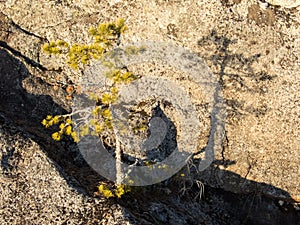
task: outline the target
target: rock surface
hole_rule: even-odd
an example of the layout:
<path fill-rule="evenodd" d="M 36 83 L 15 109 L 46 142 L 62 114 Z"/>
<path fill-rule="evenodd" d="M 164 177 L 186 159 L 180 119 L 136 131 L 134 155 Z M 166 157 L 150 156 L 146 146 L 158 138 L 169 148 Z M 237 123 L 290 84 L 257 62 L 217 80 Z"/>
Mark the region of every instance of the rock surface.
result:
<path fill-rule="evenodd" d="M 1 162 L 0 189 L 1 193 L 0 200 L 0 218 L 1 224 L 88 224 L 102 224 L 111 224 L 115 221 L 126 225 L 126 220 L 123 215 L 121 208 L 116 205 L 105 204 L 105 200 L 94 199 L 87 197 L 82 193 L 68 185 L 63 174 L 57 169 L 60 167 L 50 160 L 48 158 L 37 143 L 22 134 L 15 129 L 9 128 L 1 125 L 0 130 L 0 154 Z M 111 212 L 103 218 L 103 211 Z"/>
<path fill-rule="evenodd" d="M 99 210 L 94 198 L 86 197 L 74 190 L 66 180 L 69 176 L 78 181 L 89 197 L 101 178 L 94 175 L 89 178 L 86 173 L 79 172 L 83 163 L 72 145 L 68 143 L 56 144 L 50 140 L 50 133 L 40 125 L 40 121 L 48 114 L 59 114 L 70 110 L 71 102 L 66 99 L 67 94 L 65 90 L 68 85 L 79 84 L 81 74 L 75 72 L 66 66 L 63 58 L 50 57 L 41 51 L 41 45 L 48 40 L 63 39 L 71 43 L 84 43 L 89 39 L 87 31 L 90 26 L 122 17 L 126 19 L 129 29 L 128 33 L 121 39 L 124 44 L 139 40 L 157 40 L 171 42 L 189 48 L 205 60 L 215 74 L 222 79 L 222 89 L 227 108 L 226 135 L 223 151 L 216 153 L 216 160 L 208 169 L 201 173 L 200 178 L 206 185 L 240 194 L 255 192 L 286 201 L 300 201 L 299 169 L 300 153 L 300 81 L 299 77 L 300 65 L 300 23 L 299 1 L 268 1 L 270 6 L 257 0 L 246 1 L 232 0 L 197 1 L 165 0 L 135 1 L 43 0 L 11 0 L 0 2 L 0 92 L 0 114 L 21 132 L 12 131 L 7 127 L 1 129 L 1 194 L 1 209 L 0 214 L 2 221 L 31 221 L 35 224 L 51 221 L 59 217 L 58 225 L 72 213 L 70 224 L 86 223 L 80 214 L 91 213 L 88 221 L 101 221 L 101 218 L 94 215 Z M 33 209 L 36 217 L 28 217 L 22 214 L 22 209 Z M 165 211 L 162 206 L 157 206 L 153 203 L 153 212 Z M 207 210 L 203 210 L 199 220 L 194 222 L 204 221 Z M 207 217 L 207 224 L 214 224 L 215 216 Z M 116 205 L 116 218 L 124 212 Z M 57 189 L 44 189 L 47 185 L 54 188 L 57 184 Z M 92 174 L 86 164 L 83 168 Z M 69 207 L 74 203 L 77 208 Z M 177 213 L 178 219 L 183 216 Z M 28 152 L 23 149 L 27 146 Z"/>
<path fill-rule="evenodd" d="M 265 1 L 273 5 L 277 5 L 288 8 L 292 8 L 300 6 L 300 1 L 298 0 L 267 0 Z"/>

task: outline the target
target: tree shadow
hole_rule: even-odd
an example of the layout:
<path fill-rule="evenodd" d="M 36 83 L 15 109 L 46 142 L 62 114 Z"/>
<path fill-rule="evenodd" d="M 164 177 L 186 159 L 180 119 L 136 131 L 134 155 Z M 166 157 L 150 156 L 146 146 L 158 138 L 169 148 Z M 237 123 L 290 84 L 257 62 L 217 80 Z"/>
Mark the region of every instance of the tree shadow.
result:
<path fill-rule="evenodd" d="M 204 37 L 197 42 L 200 47 L 211 51 L 211 54 L 206 56 L 200 56 L 203 58 L 214 67 L 214 71 L 219 75 L 219 82 L 223 92 L 227 116 L 226 123 L 232 125 L 237 121 L 249 115 L 253 115 L 256 117 L 262 117 L 269 111 L 269 107 L 264 103 L 258 106 L 248 105 L 247 107 L 247 102 L 239 100 L 238 94 L 258 94 L 259 96 L 263 95 L 268 91 L 267 82 L 277 78 L 275 75 L 271 75 L 263 70 L 255 72 L 253 64 L 258 61 L 261 56 L 261 53 L 247 57 L 242 53 L 234 53 L 230 50 L 230 46 L 236 43 L 236 40 L 232 40 L 225 36 L 218 34 L 216 30 L 212 30 L 210 34 Z M 226 168 L 229 164 L 224 157 L 224 151 L 226 151 L 226 141 L 228 144 L 227 135 L 223 146 L 222 156 L 223 160 L 215 161 L 213 166 L 212 166 L 203 173 L 202 179 L 208 181 L 211 185 L 213 184 L 217 187 L 221 187 L 229 190 L 233 191 L 238 191 L 239 187 L 249 192 L 257 185 L 246 185 L 246 181 L 240 179 L 225 169 L 221 174 L 219 169 L 216 166 L 220 165 Z M 264 193 L 271 192 L 269 193 L 275 192 L 277 197 L 281 192 L 276 193 L 276 191 L 272 190 L 272 186 L 268 186 L 269 190 L 263 185 Z M 245 176 L 246 178 L 251 168 L 250 162 L 248 171 Z M 288 193 L 284 192 L 283 196 L 289 197 Z M 231 188 L 229 188 L 231 181 L 232 183 Z M 230 93 L 233 88 L 233 94 Z M 228 179 L 228 185 L 225 183 Z M 234 185 L 238 188 L 235 190 Z M 231 121 L 233 117 L 235 120 Z"/>
<path fill-rule="evenodd" d="M 163 183 L 144 188 L 138 188 L 130 193 L 117 200 L 134 219 L 138 221 L 138 224 L 204 224 L 206 218 L 212 222 L 207 224 L 237 224 L 296 224 L 300 219 L 298 214 L 291 210 L 286 211 L 275 204 L 275 200 L 265 197 L 262 193 L 259 188 L 247 194 L 236 194 L 216 188 L 206 187 L 206 193 L 204 198 L 201 202 L 192 201 L 186 197 L 178 198 L 178 191 L 182 182 L 180 179 L 172 179 Z M 22 131 L 30 135 L 31 138 L 40 145 L 50 159 L 55 162 L 58 170 L 70 186 L 80 193 L 87 196 L 92 196 L 99 181 L 104 179 L 94 171 L 89 166 L 83 159 L 76 145 L 70 140 L 66 139 L 61 142 L 55 142 L 51 137 L 51 131 L 45 128 L 41 125 L 41 121 L 48 115 L 63 114 L 68 112 L 59 105 L 48 95 L 37 95 L 29 93 L 22 85 L 22 81 L 31 76 L 25 65 L 13 55 L 14 53 L 8 49 L 0 49 L 0 120 L 1 124 L 13 125 Z M 251 183 L 250 184 L 258 187 L 265 186 L 270 189 L 282 192 L 286 198 L 290 195 L 285 191 L 270 185 L 248 180 L 236 174 L 230 172 L 226 172 L 229 179 L 234 179 L 238 185 Z M 7 159 L 11 155 L 5 155 L 1 160 L 1 166 L 9 169 L 6 164 Z M 37 79 L 45 90 L 49 90 L 49 85 L 45 84 L 42 80 Z M 225 61 L 233 60 L 230 56 L 226 56 L 230 58 L 215 61 L 218 63 Z M 224 171 L 215 166 L 215 175 Z M 197 192 L 194 185 L 191 190 Z M 226 162 L 229 164 L 235 162 Z M 176 220 L 180 217 L 180 221 Z"/>
<path fill-rule="evenodd" d="M 227 116 L 226 123 L 232 125 L 237 121 L 249 115 L 253 115 L 256 117 L 262 117 L 269 111 L 269 107 L 264 103 L 258 106 L 249 105 L 248 102 L 240 100 L 242 98 L 236 97 L 240 94 L 246 94 L 263 96 L 268 90 L 267 82 L 276 79 L 276 75 L 271 75 L 263 70 L 256 72 L 253 65 L 261 57 L 261 53 L 246 57 L 243 53 L 236 53 L 232 52 L 230 47 L 238 41 L 232 40 L 223 35 L 219 35 L 216 30 L 213 29 L 208 35 L 200 39 L 198 42 L 199 47 L 203 48 L 212 52 L 207 55 L 201 55 L 214 69 L 215 73 L 219 74 L 219 80 L 223 93 Z M 209 168 L 202 173 L 202 178 L 215 187 L 221 187 L 233 191 L 235 190 L 234 186 L 236 186 L 236 192 L 241 187 L 249 192 L 257 186 L 263 193 L 272 193 L 279 197 L 280 193 L 283 196 L 289 197 L 287 192 L 281 193 L 274 190 L 271 185 L 255 185 L 245 179 L 240 179 L 238 175 L 225 170 L 221 173 L 219 169 L 215 169 L 220 165 L 225 168 L 229 165 L 224 156 L 224 151 L 226 151 L 226 141 L 228 144 L 227 135 L 223 147 L 222 160 L 214 161 L 214 165 Z M 244 178 L 246 178 L 251 168 L 250 162 L 248 171 Z"/>
<path fill-rule="evenodd" d="M 213 29 L 210 34 L 204 37 L 198 41 L 198 45 L 203 48 L 210 50 L 213 54 L 209 55 L 201 55 L 201 57 L 212 64 L 219 75 L 219 82 L 223 89 L 227 89 L 228 84 L 237 92 L 246 92 L 254 94 L 260 94 L 262 95 L 268 91 L 265 83 L 276 78 L 276 75 L 271 75 L 264 71 L 254 72 L 252 65 L 261 57 L 261 53 L 247 57 L 240 53 L 233 53 L 230 49 L 230 45 L 235 44 L 237 40 L 232 40 L 225 36 L 220 35 Z M 265 103 L 257 107 L 247 106 L 244 101 L 238 100 L 234 98 L 224 98 L 227 109 L 227 117 L 229 118 L 234 116 L 239 119 L 248 114 L 255 114 L 257 117 L 265 115 L 269 109 Z"/>

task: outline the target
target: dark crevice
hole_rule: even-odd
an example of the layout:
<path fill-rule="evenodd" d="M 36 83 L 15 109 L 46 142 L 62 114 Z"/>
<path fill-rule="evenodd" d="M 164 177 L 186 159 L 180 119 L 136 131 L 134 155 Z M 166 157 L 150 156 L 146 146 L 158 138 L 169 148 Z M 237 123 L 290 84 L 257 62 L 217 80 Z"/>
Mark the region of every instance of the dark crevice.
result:
<path fill-rule="evenodd" d="M 0 47 L 1 47 L 7 50 L 15 56 L 21 58 L 28 64 L 33 67 L 37 68 L 43 71 L 47 71 L 48 69 L 37 62 L 24 55 L 20 52 L 9 46 L 6 42 L 0 41 Z"/>
<path fill-rule="evenodd" d="M 42 37 L 31 32 L 26 30 L 19 25 L 15 23 L 15 22 L 11 20 L 11 25 L 15 28 L 26 34 L 37 38 L 41 40 L 42 41 L 48 41 L 46 38 Z"/>
<path fill-rule="evenodd" d="M 227 166 L 226 162 L 225 153 L 227 146 L 228 148 L 229 141 L 227 135 L 226 128 L 225 130 L 224 140 L 223 142 L 221 155 L 222 157 L 222 165 L 226 166 L 225 167 Z"/>
<path fill-rule="evenodd" d="M 247 157 L 247 162 L 248 166 L 247 171 L 244 177 L 244 179 L 248 179 L 247 178 L 251 170 L 252 166 L 250 160 L 249 162 L 249 157 Z"/>
<path fill-rule="evenodd" d="M 3 171 L 5 174 L 8 173 L 13 169 L 13 165 L 11 165 L 9 161 L 10 161 L 10 158 L 14 155 L 15 149 L 13 148 L 11 149 L 7 149 L 7 152 L 3 152 L 2 154 L 1 161 L 1 167 Z"/>

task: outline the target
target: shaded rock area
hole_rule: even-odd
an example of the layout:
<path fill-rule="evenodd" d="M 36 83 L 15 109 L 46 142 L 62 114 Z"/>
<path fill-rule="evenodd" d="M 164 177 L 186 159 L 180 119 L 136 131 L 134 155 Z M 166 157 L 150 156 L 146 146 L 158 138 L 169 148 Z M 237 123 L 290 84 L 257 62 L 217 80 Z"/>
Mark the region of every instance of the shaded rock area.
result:
<path fill-rule="evenodd" d="M 206 187 L 205 194 L 202 199 L 195 198 L 195 194 L 199 191 L 195 186 L 182 196 L 180 196 L 177 187 L 182 185 L 182 181 L 175 181 L 146 188 L 134 190 L 120 199 L 115 201 L 93 196 L 86 191 L 86 186 L 79 183 L 85 178 L 78 179 L 63 172 L 63 168 L 48 158 L 42 148 L 29 137 L 32 135 L 25 135 L 1 116 L 0 138 L 1 142 L 1 150 L 0 154 L 1 162 L 1 179 L 0 216 L 2 224 L 166 224 L 271 224 L 297 224 L 299 216 L 293 205 L 286 203 L 280 205 L 278 201 L 263 196 L 259 193 L 244 194 L 238 195 L 223 190 Z M 86 177 L 91 174 L 85 173 Z"/>
<path fill-rule="evenodd" d="M 299 224 L 300 218 L 299 212 L 300 192 L 299 182 L 300 140 L 300 81 L 299 77 L 300 37 L 300 10 L 294 6 L 298 1 L 286 1 L 285 5 L 275 1 L 242 0 L 186 1 L 175 0 L 127 1 L 54 0 L 48 1 L 10 0 L 0 2 L 0 161 L 0 224 Z M 46 115 L 64 114 L 70 111 L 72 102 L 67 97 L 66 88 L 70 85 L 78 85 L 81 74 L 65 66 L 65 59 L 44 55 L 40 46 L 50 40 L 63 39 L 71 43 L 84 43 L 89 40 L 87 29 L 105 21 L 110 21 L 122 17 L 127 20 L 129 31 L 121 40 L 123 44 L 139 40 L 156 40 L 170 42 L 189 48 L 203 58 L 220 80 L 227 110 L 226 135 L 222 152 L 217 152 L 215 161 L 209 168 L 199 174 L 192 170 L 190 175 L 193 180 L 176 175 L 164 183 L 142 188 L 135 188 L 120 199 L 108 199 L 94 194 L 100 181 L 105 180 L 88 166 L 76 146 L 69 138 L 57 143 L 51 139 L 51 131 L 42 127 L 41 122 Z M 197 179 L 205 184 L 205 194 L 200 201 Z M 194 165 L 204 156 L 200 154 L 195 157 Z M 197 109 L 201 110 L 202 105 L 197 105 Z"/>
<path fill-rule="evenodd" d="M 0 180 L 1 184 L 0 211 L 1 224 L 96 224 L 112 224 L 116 222 L 125 224 L 126 220 L 123 216 L 123 212 L 120 206 L 110 204 L 103 200 L 95 199 L 84 196 L 80 189 L 72 187 L 65 179 L 71 179 L 62 174 L 59 166 L 48 158 L 37 143 L 31 139 L 18 132 L 16 128 L 2 124 L 0 130 L 1 150 L 0 154 L 1 160 L 1 173 Z M 103 211 L 107 211 L 107 215 L 103 215 Z"/>

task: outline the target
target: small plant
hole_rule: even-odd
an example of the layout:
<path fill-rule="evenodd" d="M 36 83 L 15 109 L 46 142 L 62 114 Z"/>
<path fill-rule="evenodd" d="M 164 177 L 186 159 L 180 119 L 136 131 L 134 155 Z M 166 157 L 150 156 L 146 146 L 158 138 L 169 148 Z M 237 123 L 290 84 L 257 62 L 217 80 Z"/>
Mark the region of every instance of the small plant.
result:
<path fill-rule="evenodd" d="M 97 28 L 91 27 L 88 32 L 93 38 L 94 42 L 90 44 L 80 44 L 76 43 L 72 45 L 69 44 L 63 40 L 52 41 L 43 45 L 42 50 L 46 53 L 50 54 L 59 55 L 64 54 L 68 56 L 67 62 L 73 69 L 78 69 L 80 64 L 85 65 L 89 63 L 91 59 L 102 59 L 104 54 L 112 47 L 117 43 L 120 37 L 127 29 L 124 19 L 120 19 L 114 22 L 104 23 L 100 24 Z"/>
<path fill-rule="evenodd" d="M 112 62 L 105 62 L 104 55 L 110 52 L 111 49 L 118 44 L 120 37 L 127 29 L 124 19 L 120 19 L 114 22 L 103 23 L 96 27 L 91 27 L 88 32 L 93 38 L 93 43 L 89 44 L 70 44 L 63 40 L 52 41 L 43 45 L 42 49 L 45 53 L 55 55 L 66 57 L 66 63 L 75 70 L 84 69 L 84 66 L 89 64 L 91 60 L 100 60 L 109 69 L 104 75 L 111 80 L 111 84 L 106 90 L 99 93 L 89 93 L 89 99 L 95 101 L 95 108 L 75 111 L 69 114 L 63 115 L 48 115 L 41 123 L 47 128 L 55 125 L 59 129 L 51 135 L 54 140 L 59 141 L 65 136 L 70 136 L 77 143 L 81 138 L 87 135 L 94 135 L 100 137 L 104 132 L 109 131 L 113 132 L 111 105 L 118 99 L 118 86 L 124 84 L 131 82 L 139 78 L 125 69 L 116 67 Z M 121 180 L 117 178 L 117 183 L 115 189 L 111 190 L 103 183 L 98 187 L 99 191 L 106 197 L 120 197 L 124 194 L 129 191 L 128 187 L 121 184 Z M 75 123 L 72 119 L 72 115 L 85 113 L 86 117 L 82 119 L 82 122 Z M 137 54 L 141 49 L 134 47 L 130 47 L 125 50 L 129 54 Z M 116 158 L 121 159 L 120 143 L 116 139 Z M 145 126 L 140 126 L 142 130 Z"/>
<path fill-rule="evenodd" d="M 138 78 L 129 71 L 125 71 L 120 68 L 117 68 L 111 63 L 104 62 L 104 54 L 108 52 L 117 42 L 121 34 L 128 30 L 123 18 L 114 22 L 104 23 L 100 24 L 97 28 L 93 27 L 89 28 L 89 33 L 93 38 L 94 42 L 90 44 L 75 44 L 71 45 L 63 40 L 52 41 L 43 45 L 42 49 L 46 54 L 63 55 L 67 56 L 67 60 L 66 63 L 74 69 L 77 70 L 85 65 L 89 64 L 91 59 L 98 60 L 102 60 L 104 65 L 105 63 L 109 69 L 104 75 L 112 81 L 112 85 L 103 93 L 99 95 L 90 92 L 90 99 L 95 101 L 95 108 L 91 112 L 92 119 L 90 119 L 89 124 L 83 124 L 79 126 L 79 132 L 74 132 L 74 127 L 75 125 L 70 116 L 80 112 L 74 112 L 67 115 L 59 115 L 53 116 L 49 115 L 41 122 L 47 128 L 57 124 L 60 130 L 52 134 L 52 138 L 57 141 L 60 141 L 64 135 L 71 136 L 74 141 L 78 142 L 80 138 L 89 134 L 94 135 L 98 135 L 106 129 L 112 129 L 112 114 L 109 107 L 117 100 L 118 92 L 118 85 L 124 83 L 128 83 Z M 133 47 L 127 50 L 136 54 L 138 50 Z M 92 125 L 93 129 L 90 129 Z"/>
<path fill-rule="evenodd" d="M 118 197 L 116 198 L 121 198 L 121 196 L 128 192 L 132 191 L 131 190 L 130 186 L 121 184 L 122 185 L 115 185 L 115 187 L 113 188 L 109 188 L 108 185 L 103 182 L 98 186 L 98 191 L 102 194 L 107 198 Z"/>

